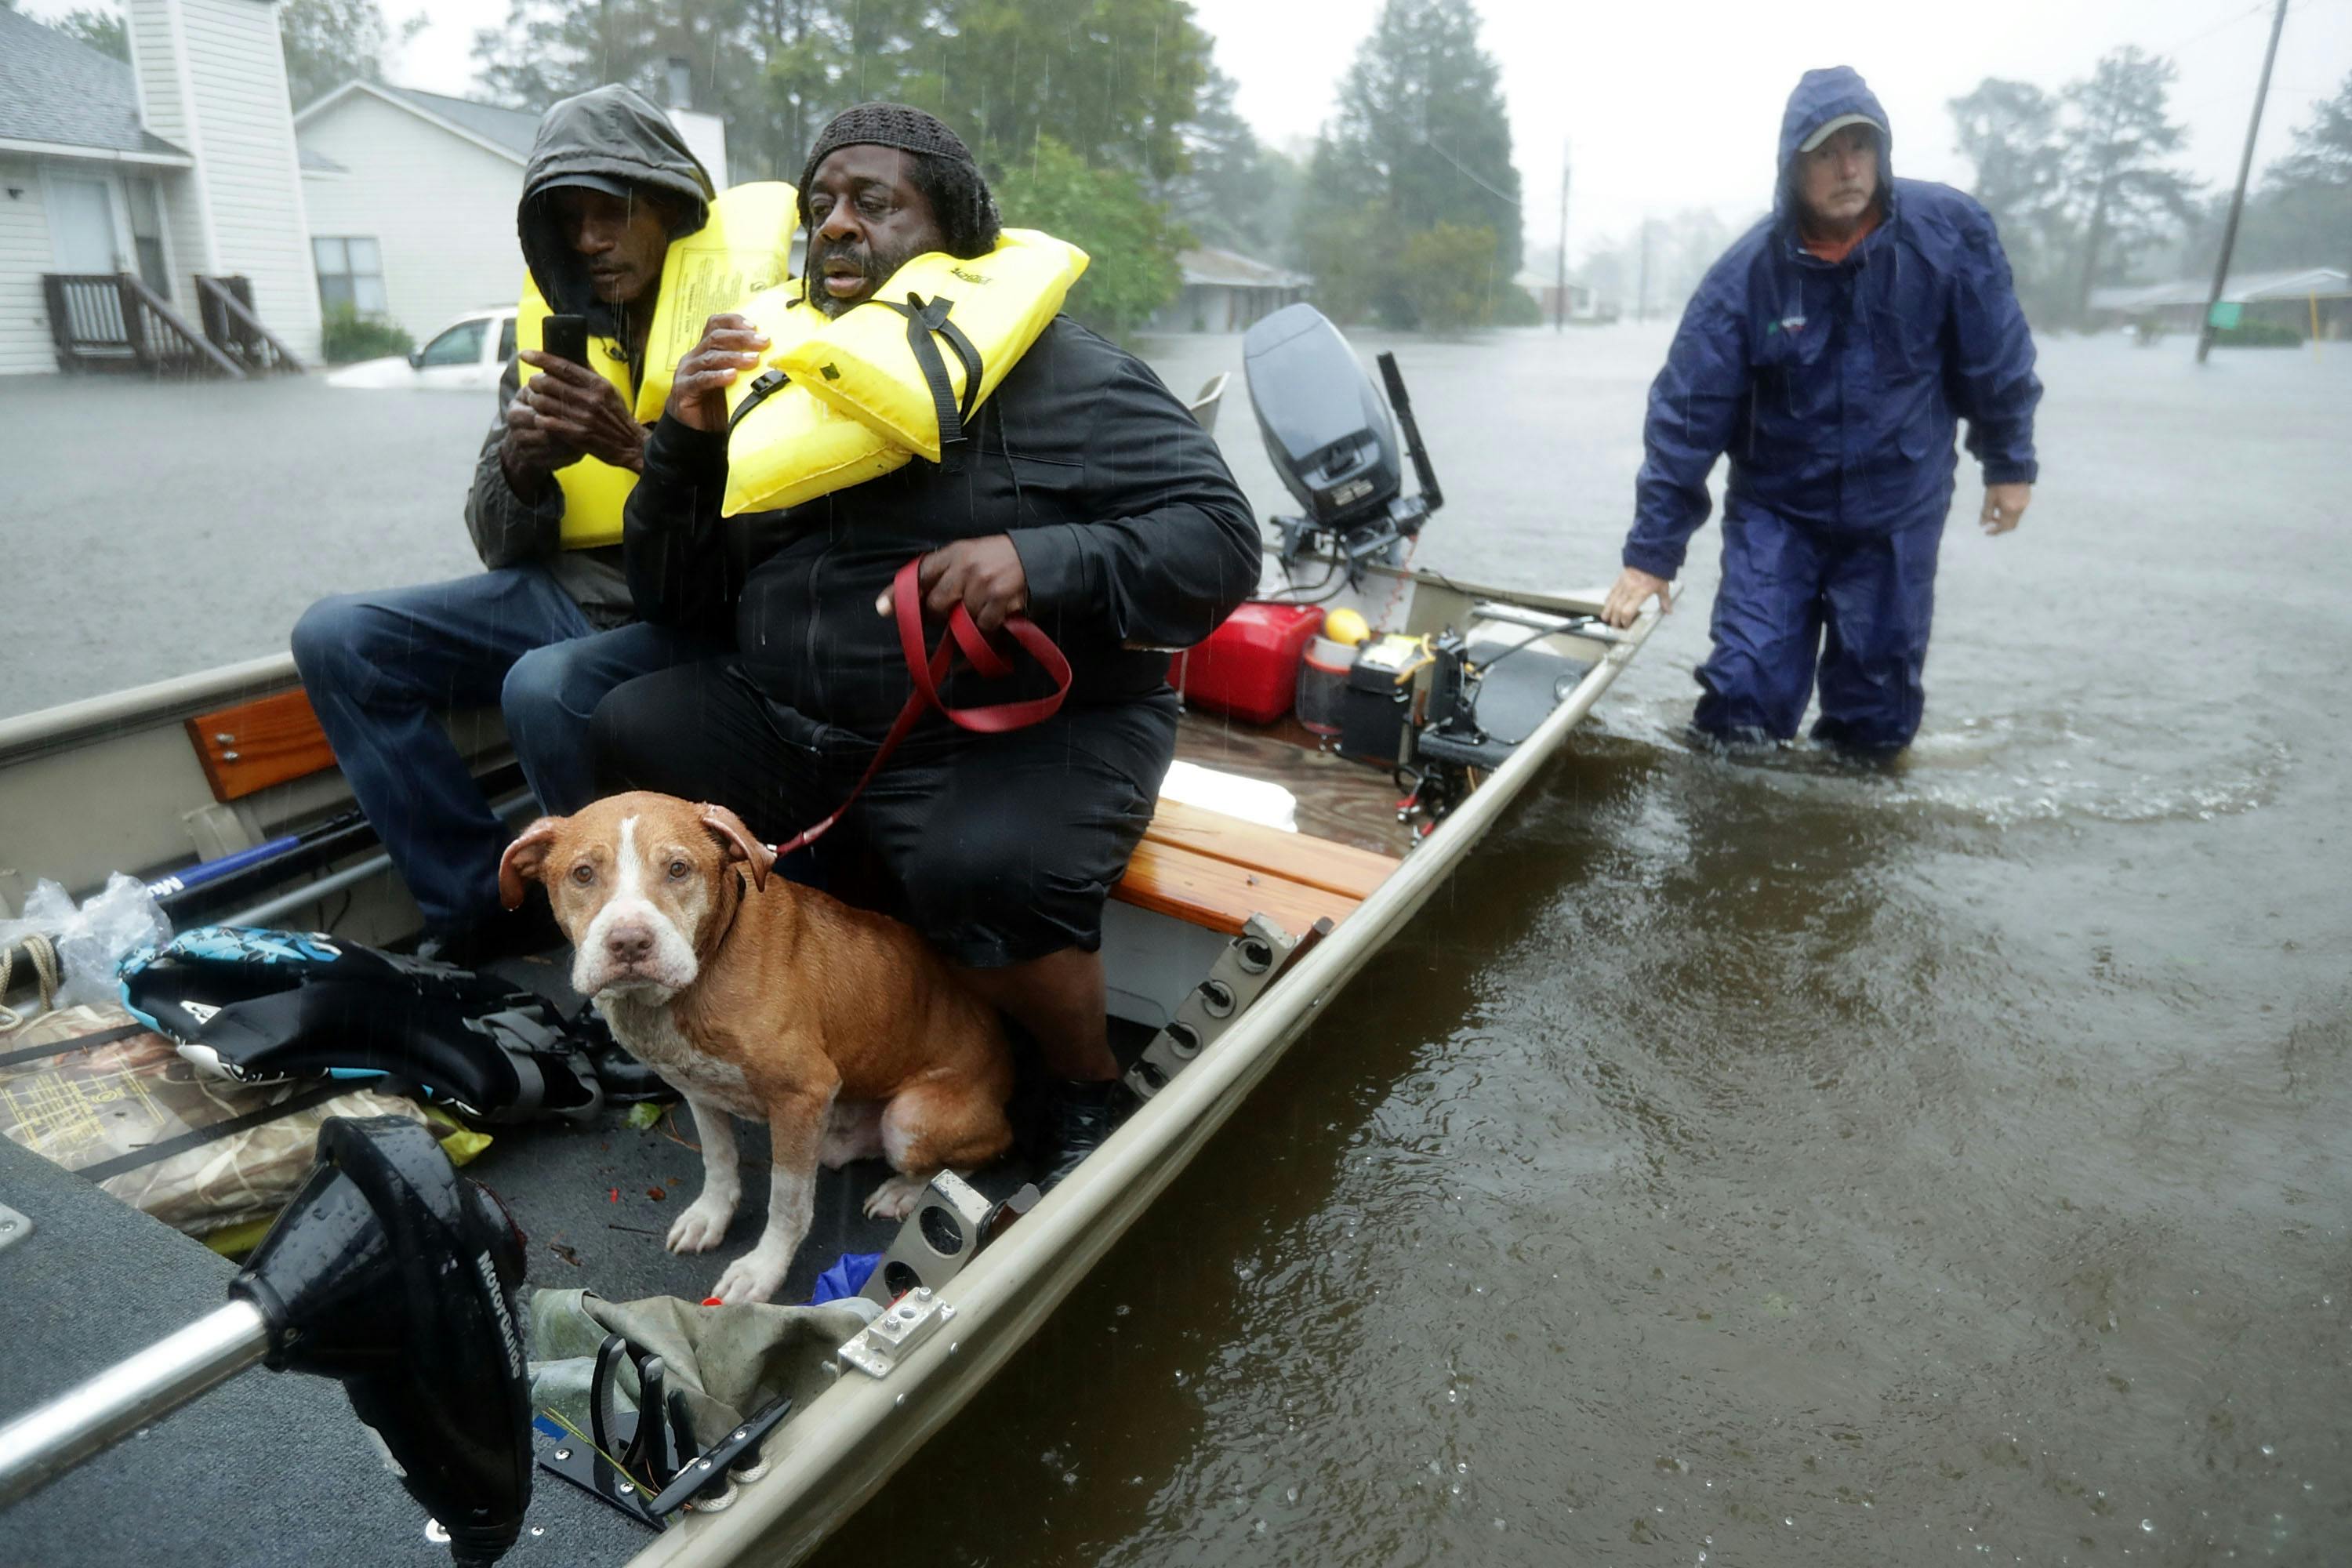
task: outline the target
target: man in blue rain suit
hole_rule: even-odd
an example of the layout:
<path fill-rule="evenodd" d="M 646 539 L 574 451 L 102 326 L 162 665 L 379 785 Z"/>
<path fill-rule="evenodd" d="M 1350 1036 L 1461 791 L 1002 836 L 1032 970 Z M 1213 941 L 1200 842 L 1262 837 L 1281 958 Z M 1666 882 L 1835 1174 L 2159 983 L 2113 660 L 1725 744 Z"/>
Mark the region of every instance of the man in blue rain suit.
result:
<path fill-rule="evenodd" d="M 1857 72 L 1843 67 L 1807 72 L 1789 100 L 1780 132 L 1775 210 L 1715 263 L 1689 304 L 1649 401 L 1635 519 L 1604 614 L 1611 625 L 1628 626 L 1652 595 L 1665 607 L 1689 540 L 1711 510 L 1706 482 L 1718 456 L 1729 454 L 1722 573 L 1692 728 L 1711 742 L 1773 742 L 1793 738 L 1819 676 L 1818 742 L 1854 753 L 1892 756 L 1919 728 L 1937 548 L 1955 489 L 1955 421 L 1969 420 L 1968 449 L 1983 467 L 1985 532 L 2014 529 L 2037 476 L 2032 426 L 2041 391 L 2034 350 L 1991 219 L 1974 200 L 1943 184 L 1891 177 L 1887 115 Z"/>

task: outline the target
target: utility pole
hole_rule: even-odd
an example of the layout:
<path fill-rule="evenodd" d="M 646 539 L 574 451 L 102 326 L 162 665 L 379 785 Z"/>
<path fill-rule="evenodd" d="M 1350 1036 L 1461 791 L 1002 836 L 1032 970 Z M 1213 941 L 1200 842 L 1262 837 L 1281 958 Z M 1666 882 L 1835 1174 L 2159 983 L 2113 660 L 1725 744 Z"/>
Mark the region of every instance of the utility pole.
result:
<path fill-rule="evenodd" d="M 1563 140 L 1563 163 L 1560 195 L 1555 324 L 1556 334 L 1563 330 L 1568 306 L 1567 256 L 1568 223 L 1570 175 L 1570 145 Z"/>
<path fill-rule="evenodd" d="M 2199 339 L 2196 359 L 2200 365 L 2206 362 L 2214 336 L 2213 316 L 2226 282 L 2248 182 L 2255 144 L 2289 0 L 2278 0 L 2242 158 L 2241 166 L 2226 223 L 2215 275 Z"/>

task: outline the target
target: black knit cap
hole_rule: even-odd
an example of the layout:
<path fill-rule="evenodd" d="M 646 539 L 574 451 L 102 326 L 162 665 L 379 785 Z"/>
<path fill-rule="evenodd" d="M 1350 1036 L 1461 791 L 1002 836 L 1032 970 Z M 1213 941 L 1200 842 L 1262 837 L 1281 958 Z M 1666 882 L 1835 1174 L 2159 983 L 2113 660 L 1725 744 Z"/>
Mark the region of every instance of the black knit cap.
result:
<path fill-rule="evenodd" d="M 941 121 L 924 111 L 906 105 L 877 101 L 855 106 L 835 116 L 821 133 L 804 166 L 799 184 L 799 205 L 803 223 L 808 218 L 808 190 L 821 163 L 834 152 L 849 145 L 874 145 L 932 155 L 977 169 L 976 160 L 961 139 Z"/>

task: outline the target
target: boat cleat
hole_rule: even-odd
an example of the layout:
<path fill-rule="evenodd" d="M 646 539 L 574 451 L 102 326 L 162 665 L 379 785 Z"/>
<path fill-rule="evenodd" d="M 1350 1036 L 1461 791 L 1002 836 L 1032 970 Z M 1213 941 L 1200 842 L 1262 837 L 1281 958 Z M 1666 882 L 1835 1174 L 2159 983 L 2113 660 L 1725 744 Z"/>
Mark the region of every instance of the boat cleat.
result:
<path fill-rule="evenodd" d="M 929 1287 L 917 1287 L 840 1347 L 840 1360 L 877 1379 L 887 1377 L 905 1356 L 954 1317 L 954 1307 L 939 1300 Z"/>

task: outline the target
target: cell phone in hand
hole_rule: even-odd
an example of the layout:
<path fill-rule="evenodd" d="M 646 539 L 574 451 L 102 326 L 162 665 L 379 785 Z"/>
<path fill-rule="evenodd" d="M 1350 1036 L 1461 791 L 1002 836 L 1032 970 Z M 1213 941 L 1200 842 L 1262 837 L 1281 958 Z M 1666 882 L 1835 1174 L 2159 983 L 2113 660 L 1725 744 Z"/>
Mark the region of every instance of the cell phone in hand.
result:
<path fill-rule="evenodd" d="M 587 327 L 584 316 L 573 314 L 550 314 L 542 323 L 541 348 L 548 353 L 583 366 L 588 364 Z"/>

